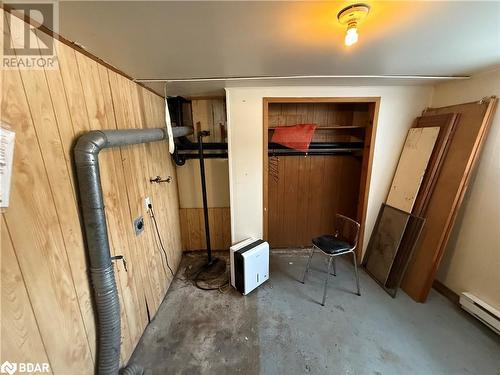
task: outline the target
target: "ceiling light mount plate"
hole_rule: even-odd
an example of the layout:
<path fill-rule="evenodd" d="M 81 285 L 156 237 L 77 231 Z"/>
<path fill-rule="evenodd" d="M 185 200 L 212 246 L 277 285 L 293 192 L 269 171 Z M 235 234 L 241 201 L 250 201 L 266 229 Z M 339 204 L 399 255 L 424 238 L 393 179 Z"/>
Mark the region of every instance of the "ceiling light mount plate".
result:
<path fill-rule="evenodd" d="M 370 6 L 364 3 L 357 3 L 348 6 L 339 11 L 337 17 L 339 22 L 344 25 L 348 25 L 354 22 L 354 23 L 358 22 L 362 19 L 368 14 L 370 10 Z"/>

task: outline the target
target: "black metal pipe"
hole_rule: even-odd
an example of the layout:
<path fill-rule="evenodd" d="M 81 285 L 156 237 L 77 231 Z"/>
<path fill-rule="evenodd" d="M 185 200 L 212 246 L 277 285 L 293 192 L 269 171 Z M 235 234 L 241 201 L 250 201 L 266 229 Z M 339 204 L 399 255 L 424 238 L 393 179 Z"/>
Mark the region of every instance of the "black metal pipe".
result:
<path fill-rule="evenodd" d="M 203 141 L 203 137 L 209 135 L 209 132 L 205 131 L 198 132 L 198 153 L 200 166 L 200 170 L 202 193 L 203 207 L 205 228 L 208 264 L 212 264 L 212 256 L 210 236 L 209 217 L 208 212 L 208 208 L 206 186 L 205 168 L 204 161 L 204 155 L 203 148 L 204 146 Z"/>
<path fill-rule="evenodd" d="M 219 150 L 223 151 L 228 149 L 228 147 L 227 143 L 209 142 L 205 142 L 202 147 L 206 150 Z M 196 143 L 192 142 L 189 143 L 183 143 L 178 145 L 178 149 L 179 151 L 188 150 L 198 150 L 200 146 Z"/>
<path fill-rule="evenodd" d="M 203 157 L 205 158 L 203 159 L 226 159 L 228 158 L 228 154 L 229 153 L 226 152 L 222 153 L 204 153 Z M 199 159 L 199 153 L 178 153 L 179 156 L 187 160 L 192 159 Z"/>

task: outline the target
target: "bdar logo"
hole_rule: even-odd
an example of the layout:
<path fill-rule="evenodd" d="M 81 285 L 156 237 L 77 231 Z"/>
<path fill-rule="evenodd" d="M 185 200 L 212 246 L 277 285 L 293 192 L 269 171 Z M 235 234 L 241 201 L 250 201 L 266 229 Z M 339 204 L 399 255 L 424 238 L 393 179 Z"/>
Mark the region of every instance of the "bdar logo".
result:
<path fill-rule="evenodd" d="M 0 367 L 0 373 L 8 373 L 9 375 L 13 375 L 17 370 L 17 365 L 16 363 L 12 363 L 8 361 L 5 361 Z"/>

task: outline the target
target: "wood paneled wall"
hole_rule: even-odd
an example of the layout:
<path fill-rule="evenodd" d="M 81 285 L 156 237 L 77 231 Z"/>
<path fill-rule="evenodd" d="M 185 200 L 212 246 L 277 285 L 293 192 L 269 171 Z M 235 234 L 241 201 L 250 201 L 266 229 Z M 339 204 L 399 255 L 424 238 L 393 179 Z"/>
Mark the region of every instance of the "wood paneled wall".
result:
<path fill-rule="evenodd" d="M 181 208 L 180 212 L 182 247 L 185 251 L 206 249 L 206 239 L 204 223 L 204 214 L 202 208 Z M 214 207 L 208 209 L 209 213 L 210 235 L 212 250 L 228 250 L 231 244 L 230 221 L 230 207 Z"/>
<path fill-rule="evenodd" d="M 311 240 L 315 237 L 333 232 L 335 214 L 340 213 L 349 217 L 356 218 L 359 195 L 359 190 L 361 171 L 361 159 L 350 156 L 281 156 L 279 157 L 269 157 L 269 177 L 268 181 L 269 201 L 269 242 L 272 247 L 307 247 L 312 246 Z"/>
<path fill-rule="evenodd" d="M 281 126 L 286 126 L 300 124 L 314 124 L 317 126 L 312 142 L 358 141 L 364 140 L 364 130 L 370 124 L 371 118 L 369 110 L 369 103 L 271 103 L 268 109 L 268 118 L 269 136 L 272 136 L 272 129 Z"/>
<path fill-rule="evenodd" d="M 93 374 L 96 356 L 95 316 L 86 253 L 82 233 L 72 161 L 72 147 L 77 137 L 89 130 L 158 127 L 164 125 L 164 104 L 163 99 L 66 45 L 54 40 L 60 67 L 54 70 L 2 70 L 1 121 L 16 133 L 10 204 L 1 214 L 1 361 L 49 362 L 53 374 Z M 120 262 L 115 264 L 116 277 L 120 296 L 122 331 L 121 361 L 127 361 L 148 322 L 158 309 L 172 278 L 157 247 L 153 226 L 143 207 L 144 196 L 151 196 L 170 264 L 175 271 L 180 261 L 181 247 L 177 188 L 175 184 L 149 184 L 150 176 L 176 174 L 164 141 L 103 151 L 99 157 L 112 255 L 125 255 L 128 267 L 127 273 Z M 145 231 L 135 237 L 132 220 L 142 214 L 145 219 Z M 11 22 L 23 22 L 13 16 Z"/>
<path fill-rule="evenodd" d="M 210 131 L 210 135 L 204 138 L 204 142 L 227 142 L 226 105 L 225 98 L 217 97 L 215 98 L 202 98 L 198 99 L 194 98 L 191 101 L 192 114 L 191 118 L 195 133 L 191 136 L 192 140 L 196 142 L 197 138 L 197 132 L 205 130 Z"/>
<path fill-rule="evenodd" d="M 179 181 L 180 217 L 182 232 L 182 248 L 186 251 L 206 249 L 204 218 L 202 206 L 202 196 L 199 166 L 199 161 L 196 159 L 187 161 L 183 166 L 177 167 Z M 205 159 L 205 167 L 209 213 L 211 245 L 213 250 L 227 250 L 231 244 L 230 225 L 228 161 L 224 159 Z M 200 130 L 209 130 L 211 135 L 204 138 L 204 142 L 227 142 L 226 129 L 226 111 L 225 98 L 191 98 L 191 105 L 192 110 L 190 116 L 184 116 L 191 119 L 196 132 Z M 197 142 L 196 134 L 190 137 L 193 142 Z"/>

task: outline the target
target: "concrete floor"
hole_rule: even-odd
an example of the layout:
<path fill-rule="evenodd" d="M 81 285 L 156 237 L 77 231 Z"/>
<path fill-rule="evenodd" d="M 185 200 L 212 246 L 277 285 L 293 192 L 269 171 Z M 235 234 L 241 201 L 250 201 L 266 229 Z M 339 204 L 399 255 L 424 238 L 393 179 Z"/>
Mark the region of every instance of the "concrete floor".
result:
<path fill-rule="evenodd" d="M 360 273 L 361 297 L 356 296 L 352 267 L 347 261 L 337 261 L 337 276 L 330 279 L 326 307 L 320 306 L 325 270 L 324 258 L 318 255 L 313 258 L 312 267 L 304 286 L 298 282 L 308 258 L 302 252 L 272 252 L 270 280 L 245 298 L 231 288 L 225 293 L 199 290 L 183 279 L 183 269 L 198 258 L 193 255 L 185 256 L 179 272 L 156 316 L 145 332 L 131 360 L 147 369 L 146 374 L 288 374 L 487 374 L 500 375 L 500 337 L 495 334 L 433 290 L 426 304 L 415 303 L 401 291 L 393 300 L 364 272 Z"/>

